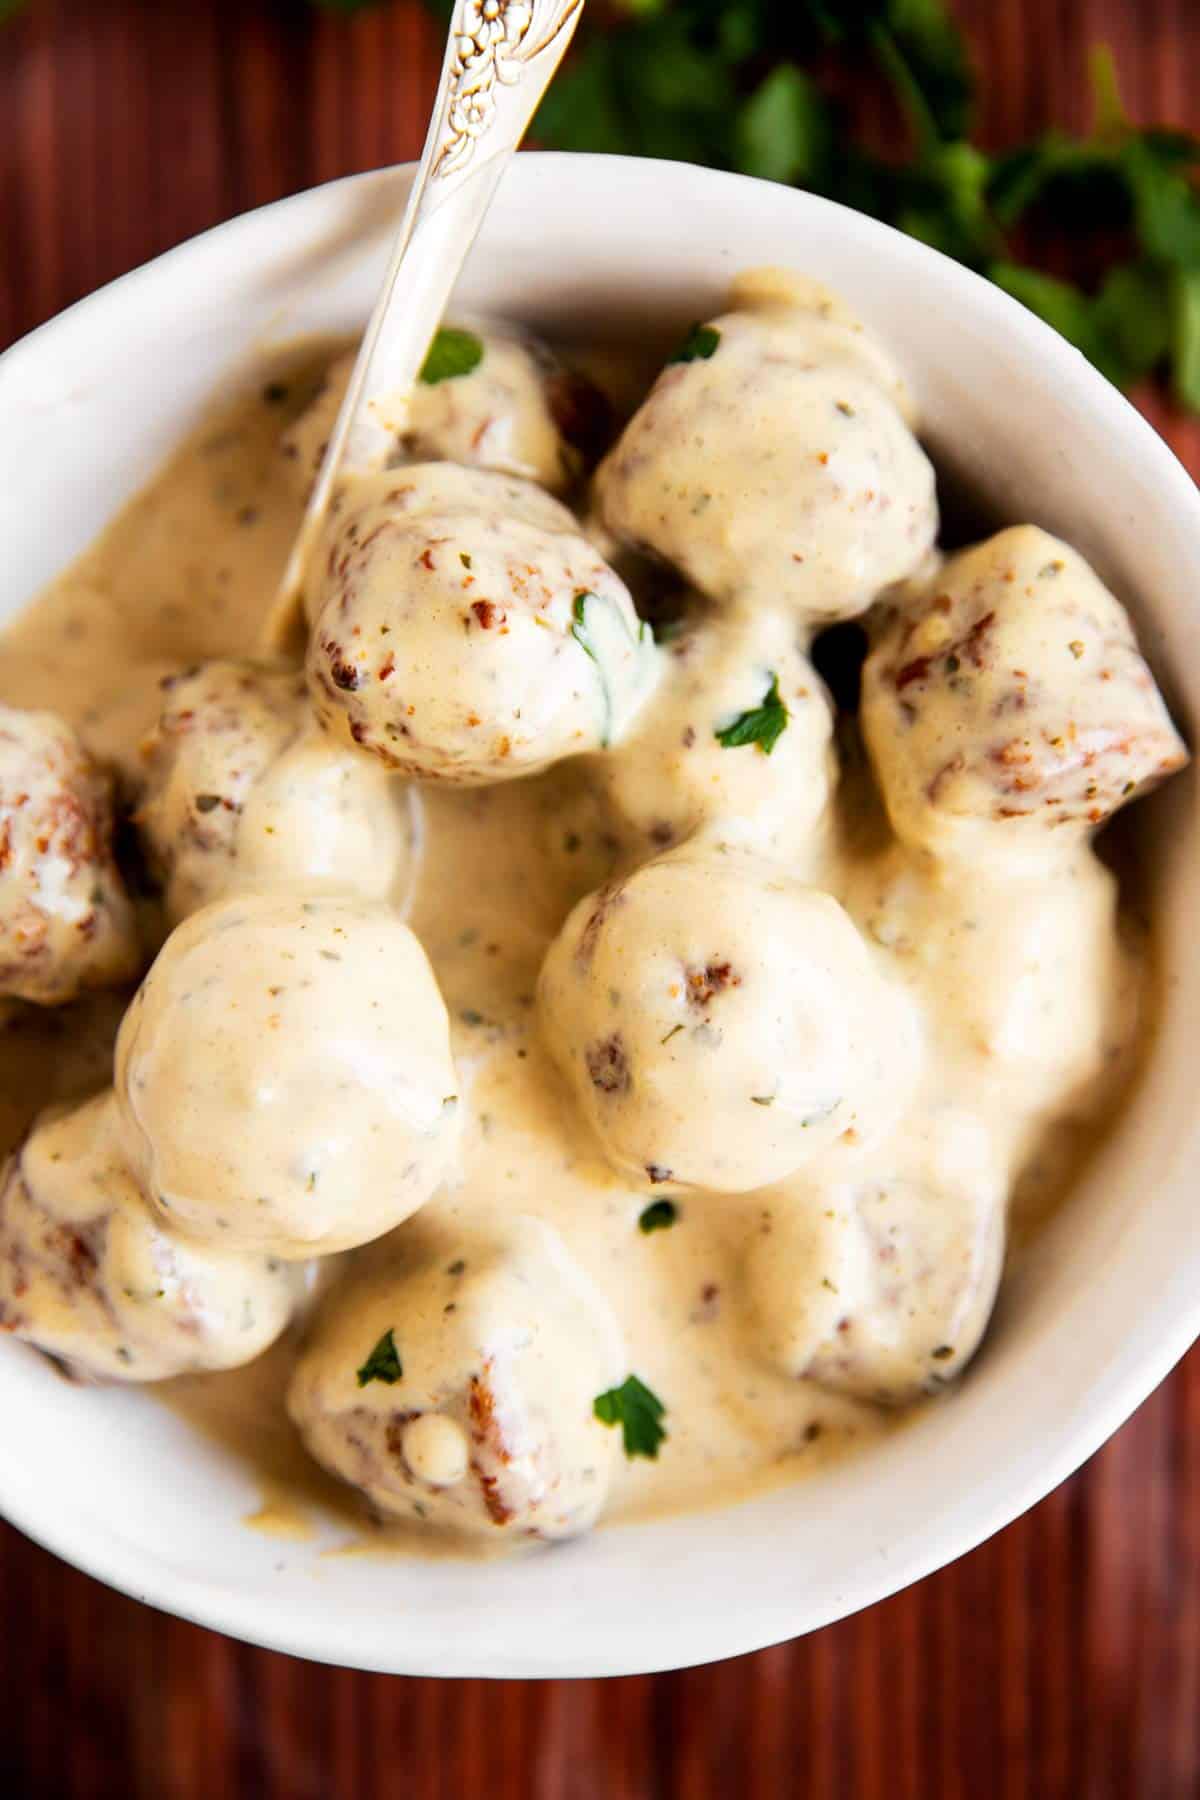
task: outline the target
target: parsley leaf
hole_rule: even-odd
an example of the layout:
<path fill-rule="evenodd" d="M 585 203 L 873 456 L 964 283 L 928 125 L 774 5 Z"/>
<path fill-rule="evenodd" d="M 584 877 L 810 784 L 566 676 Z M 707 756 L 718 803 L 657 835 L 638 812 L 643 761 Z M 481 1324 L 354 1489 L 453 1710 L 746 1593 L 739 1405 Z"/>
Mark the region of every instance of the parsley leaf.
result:
<path fill-rule="evenodd" d="M 763 754 L 769 755 L 788 724 L 789 712 L 779 693 L 777 673 L 771 671 L 770 683 L 761 705 L 741 713 L 728 727 L 717 730 L 714 735 L 725 749 L 755 744 Z"/>
<path fill-rule="evenodd" d="M 1177 270 L 1171 289 L 1171 328 L 1173 351 L 1173 375 L 1175 391 L 1179 399 L 1194 411 L 1200 411 L 1200 270 Z"/>
<path fill-rule="evenodd" d="M 419 374 L 419 379 L 423 384 L 432 385 L 469 374 L 480 364 L 484 355 L 484 346 L 479 337 L 468 331 L 456 328 L 442 327 L 435 334 Z"/>
<path fill-rule="evenodd" d="M 1135 134 L 1121 148 L 1118 165 L 1129 187 L 1136 234 L 1144 253 L 1159 261 L 1193 267 L 1200 266 L 1200 199 L 1187 175 L 1181 172 L 1173 154 L 1166 154 Z"/>
<path fill-rule="evenodd" d="M 687 336 L 681 345 L 667 360 L 668 365 L 692 362 L 696 360 L 709 360 L 720 344 L 720 333 L 714 326 L 697 323 L 691 327 Z"/>
<path fill-rule="evenodd" d="M 665 1407 L 655 1394 L 631 1373 L 622 1384 L 597 1396 L 593 1404 L 594 1417 L 607 1426 L 621 1425 L 625 1455 L 631 1459 L 639 1455 L 652 1460 L 657 1459 L 659 1447 L 668 1435 L 660 1422 L 665 1415 Z"/>
<path fill-rule="evenodd" d="M 675 1203 L 668 1199 L 661 1199 L 646 1206 L 639 1216 L 639 1229 L 645 1236 L 670 1227 L 677 1221 L 678 1209 Z"/>
<path fill-rule="evenodd" d="M 811 185 L 824 177 L 832 151 L 833 119 L 813 80 L 793 63 L 783 63 L 768 73 L 740 110 L 735 127 L 735 155 L 737 168 L 744 173 L 768 180 Z"/>
<path fill-rule="evenodd" d="M 601 744 L 607 748 L 624 724 L 631 708 L 635 709 L 657 665 L 653 629 L 644 621 L 638 621 L 636 633 L 631 633 L 626 615 L 612 598 L 581 589 L 573 598 L 571 635 L 596 667 L 601 689 L 603 709 Z M 621 669 L 631 651 L 633 660 L 630 668 Z"/>
<path fill-rule="evenodd" d="M 1169 295 L 1160 271 L 1146 261 L 1115 265 L 1107 274 L 1094 302 L 1095 325 L 1124 365 L 1129 379 L 1135 379 L 1151 371 L 1166 355 L 1171 345 L 1171 321 Z"/>
<path fill-rule="evenodd" d="M 952 139 L 963 138 L 970 126 L 974 86 L 965 40 L 944 0 L 887 0 L 882 9 L 886 25 L 919 88 L 940 137 Z"/>
<path fill-rule="evenodd" d="M 393 1328 L 389 1328 L 377 1341 L 366 1360 L 356 1372 L 357 1385 L 361 1388 L 376 1379 L 390 1385 L 394 1384 L 401 1379 L 403 1372 L 401 1361 L 394 1342 Z"/>

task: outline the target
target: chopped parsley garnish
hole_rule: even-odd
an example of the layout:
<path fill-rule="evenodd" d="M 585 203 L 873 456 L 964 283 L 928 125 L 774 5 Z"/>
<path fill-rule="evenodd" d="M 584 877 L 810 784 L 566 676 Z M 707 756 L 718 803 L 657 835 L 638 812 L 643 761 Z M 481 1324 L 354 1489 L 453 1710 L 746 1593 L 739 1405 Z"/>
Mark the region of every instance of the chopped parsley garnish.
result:
<path fill-rule="evenodd" d="M 632 1373 L 621 1385 L 597 1396 L 594 1402 L 594 1416 L 606 1426 L 622 1425 L 624 1452 L 629 1459 L 642 1456 L 652 1460 L 657 1458 L 659 1447 L 667 1434 L 660 1422 L 665 1415 L 665 1407 L 655 1394 Z"/>
<path fill-rule="evenodd" d="M 377 1341 L 366 1360 L 356 1372 L 357 1384 L 360 1388 L 375 1380 L 391 1385 L 399 1381 L 403 1373 L 401 1361 L 394 1342 L 393 1328 L 389 1328 Z"/>
<path fill-rule="evenodd" d="M 585 650 L 586 653 L 594 659 L 595 653 L 588 643 L 584 634 L 586 630 L 586 609 L 588 600 L 597 600 L 597 596 L 586 589 L 576 593 L 573 603 L 573 621 L 572 634 Z"/>
<path fill-rule="evenodd" d="M 484 355 L 484 345 L 476 335 L 462 329 L 443 327 L 435 334 L 419 374 L 421 383 L 432 385 L 469 374 L 480 364 Z"/>
<path fill-rule="evenodd" d="M 765 754 L 769 755 L 788 724 L 789 712 L 779 693 L 777 673 L 770 672 L 770 684 L 762 702 L 756 707 L 742 713 L 728 726 L 714 733 L 723 747 L 731 748 L 754 744 Z"/>
<path fill-rule="evenodd" d="M 648 1205 L 639 1216 L 639 1228 L 642 1233 L 648 1235 L 656 1231 L 669 1228 L 677 1221 L 678 1209 L 675 1203 L 668 1199 L 661 1199 Z"/>
<path fill-rule="evenodd" d="M 696 360 L 709 360 L 720 344 L 720 333 L 714 326 L 696 323 L 691 328 L 685 340 L 668 359 L 668 365 L 692 362 Z"/>
<path fill-rule="evenodd" d="M 607 748 L 612 740 L 615 725 L 620 723 L 616 713 L 616 704 L 626 688 L 635 695 L 653 665 L 655 646 L 653 630 L 645 621 L 638 621 L 636 634 L 631 634 L 628 622 L 622 610 L 611 597 L 597 594 L 589 590 L 580 590 L 573 599 L 571 635 L 596 666 L 601 686 L 603 702 L 602 747 Z M 618 661 L 626 648 L 631 648 L 640 662 L 632 680 L 615 692 L 603 651 L 606 627 L 611 641 L 614 621 L 619 628 Z"/>

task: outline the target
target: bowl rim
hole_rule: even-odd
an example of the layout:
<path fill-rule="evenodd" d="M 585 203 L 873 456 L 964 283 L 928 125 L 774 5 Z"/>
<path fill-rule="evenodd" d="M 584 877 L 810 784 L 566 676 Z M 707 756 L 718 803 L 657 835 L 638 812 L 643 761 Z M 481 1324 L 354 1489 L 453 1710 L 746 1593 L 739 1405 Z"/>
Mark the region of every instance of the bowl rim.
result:
<path fill-rule="evenodd" d="M 1093 1454 L 1157 1386 L 1200 1333 L 1200 1293 L 1177 1281 L 1154 1322 L 1128 1334 L 1078 1416 L 1068 1420 L 1054 1445 L 1037 1460 L 1015 1456 L 1007 1480 L 993 1484 L 986 1499 L 948 1506 L 942 1524 L 883 1568 L 871 1563 L 855 1571 L 838 1597 L 816 1611 L 788 1591 L 748 1595 L 745 1609 L 697 1628 L 695 1620 L 639 1618 L 633 1644 L 587 1638 L 557 1653 L 504 1657 L 455 1642 L 452 1632 L 414 1664 L 411 1644 L 398 1643 L 396 1657 L 356 1642 L 354 1621 L 318 1604 L 273 1615 L 255 1590 L 243 1595 L 231 1582 L 206 1580 L 156 1563 L 150 1580 L 135 1546 L 95 1532 L 82 1509 L 45 1510 L 32 1487 L 21 1495 L 18 1471 L 0 1472 L 0 1512 L 29 1538 L 83 1571 L 138 1600 L 255 1645 L 322 1662 L 379 1671 L 467 1676 L 575 1676 L 642 1673 L 687 1666 L 753 1651 L 843 1618 L 900 1590 L 976 1547 L 1037 1503 Z M 783 214 L 836 217 L 839 231 L 907 276 L 932 270 L 943 296 L 974 311 L 979 321 L 1021 344 L 1146 465 L 1171 505 L 1187 516 L 1200 552 L 1200 493 L 1172 450 L 1134 406 L 1057 333 L 986 279 L 895 229 L 815 195 L 730 173 L 666 160 L 526 151 L 517 163 L 539 171 L 527 179 L 563 185 L 582 165 L 615 179 L 771 189 Z M 19 339 L 0 356 L 0 380 L 41 354 L 46 339 L 84 327 L 92 334 L 133 300 L 153 300 L 156 286 L 177 287 L 181 272 L 218 238 L 227 249 L 254 238 L 261 214 L 300 216 L 318 192 L 333 198 L 403 180 L 412 163 L 337 178 L 242 213 L 194 235 L 79 300 Z"/>

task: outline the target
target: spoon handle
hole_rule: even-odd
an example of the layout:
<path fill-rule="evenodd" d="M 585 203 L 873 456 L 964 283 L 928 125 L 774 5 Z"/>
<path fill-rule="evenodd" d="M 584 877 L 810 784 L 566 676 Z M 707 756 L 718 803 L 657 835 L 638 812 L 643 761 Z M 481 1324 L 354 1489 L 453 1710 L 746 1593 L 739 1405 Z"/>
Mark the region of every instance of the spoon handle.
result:
<path fill-rule="evenodd" d="M 276 648 L 289 636 L 309 554 L 336 482 L 343 473 L 381 467 L 403 426 L 409 397 L 452 290 L 500 180 L 569 43 L 582 10 L 583 0 L 455 0 L 440 80 L 423 151 L 385 277 L 266 629 L 267 643 Z"/>

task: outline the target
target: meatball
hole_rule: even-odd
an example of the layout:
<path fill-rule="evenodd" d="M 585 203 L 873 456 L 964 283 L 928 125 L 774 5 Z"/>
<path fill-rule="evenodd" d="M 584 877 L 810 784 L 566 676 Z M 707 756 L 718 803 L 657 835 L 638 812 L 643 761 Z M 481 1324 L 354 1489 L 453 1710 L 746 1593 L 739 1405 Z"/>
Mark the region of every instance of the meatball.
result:
<path fill-rule="evenodd" d="M 88 989 L 119 984 L 137 975 L 140 953 L 133 911 L 113 858 L 111 781 L 89 757 L 68 725 L 53 714 L 0 706 L 0 996 L 56 1006 Z"/>
<path fill-rule="evenodd" d="M 234 1368 L 257 1357 L 285 1328 L 298 1295 L 297 1271 L 274 1259 L 196 1243 L 163 1222 L 148 1204 L 121 1153 L 112 1091 L 73 1109 L 45 1113 L 0 1175 L 0 1327 L 64 1362 L 74 1374 L 96 1380 L 153 1381 L 185 1372 Z"/>
<path fill-rule="evenodd" d="M 593 750 L 621 736 L 656 678 L 659 660 L 649 628 L 640 624 L 624 584 L 595 552 L 565 508 L 529 483 L 448 464 L 430 464 L 356 481 L 331 521 L 318 561 L 324 569 L 307 668 L 317 714 L 325 728 L 408 774 L 462 782 L 491 782 L 530 773 L 572 753 Z"/>
<path fill-rule="evenodd" d="M 153 865 L 164 882 L 168 915 L 173 923 L 225 893 L 279 887 L 330 888 L 375 899 L 395 893 L 411 865 L 414 795 L 383 769 L 337 744 L 313 725 L 304 676 L 296 671 L 234 660 L 213 662 L 166 679 L 159 723 L 143 746 L 143 794 L 135 817 Z"/>
<path fill-rule="evenodd" d="M 933 473 L 907 422 L 902 384 L 881 350 L 822 288 L 749 276 L 734 285 L 733 310 L 695 331 L 665 369 L 597 473 L 602 517 L 617 536 L 670 562 L 706 595 L 750 609 L 786 605 L 794 616 L 817 625 L 862 612 L 884 587 L 914 572 L 930 548 L 938 525 Z"/>
<path fill-rule="evenodd" d="M 903 1404 L 947 1382 L 961 1371 L 979 1345 L 993 1306 L 1003 1263 L 1006 1184 L 983 1126 L 970 1115 L 946 1111 L 937 1114 L 928 1138 L 900 1148 L 895 1176 L 844 1181 L 827 1188 L 801 1179 L 774 1196 L 745 1260 L 744 1283 L 753 1338 L 766 1361 L 788 1376 L 809 1378 L 828 1388 L 885 1404 Z"/>
<path fill-rule="evenodd" d="M 1139 1002 L 1138 962 L 1127 953 L 1120 930 L 1117 880 L 1084 845 L 1076 857 L 1031 870 L 1023 863 L 1008 871 L 997 903 L 981 905 L 980 871 L 971 863 L 926 861 L 895 844 L 884 858 L 860 866 L 847 897 L 848 907 L 872 938 L 889 952 L 897 972 L 922 989 L 945 1059 L 1000 1108 L 1044 1117 L 1095 1095 L 1098 1083 L 1117 1071 L 1120 1050 L 1135 1037 Z"/>
<path fill-rule="evenodd" d="M 563 367 L 543 345 L 493 329 L 468 331 L 452 327 L 438 337 L 466 353 L 443 367 L 470 362 L 478 347 L 479 359 L 459 373 L 419 380 L 408 401 L 407 428 L 397 442 L 397 455 L 415 461 L 446 460 L 526 478 L 553 492 L 565 491 L 581 476 L 587 454 L 601 449 L 610 413 L 602 394 L 584 377 Z M 281 451 L 305 497 L 315 480 L 350 378 L 356 352 L 350 352 L 332 362 L 313 403 L 281 438 Z"/>
<path fill-rule="evenodd" d="M 908 844 L 942 854 L 978 851 L 981 829 L 1003 825 L 1008 849 L 1016 832 L 1036 847 L 1057 826 L 1087 830 L 1188 760 L 1122 607 L 1075 550 L 1036 527 L 1018 525 L 950 558 L 930 583 L 906 595 L 887 613 L 863 672 L 862 725 L 893 826 Z"/>
<path fill-rule="evenodd" d="M 447 1013 L 424 952 L 414 935 L 384 906 L 350 900 L 264 894 L 222 900 L 189 917 L 168 939 L 122 1023 L 116 1046 L 116 1081 L 129 1157 L 153 1202 L 181 1229 L 194 1236 L 294 1259 L 348 1248 L 382 1234 L 420 1207 L 454 1168 L 458 1133 L 457 1081 L 450 1052 Z"/>
<path fill-rule="evenodd" d="M 336 1289 L 319 1316 L 292 1380 L 287 1406 L 309 1450 L 320 1463 L 362 1491 L 379 1513 L 424 1520 L 463 1534 L 565 1538 L 589 1529 L 605 1505 L 616 1452 L 616 1437 L 594 1417 L 594 1401 L 625 1374 L 621 1337 L 612 1311 L 550 1226 L 519 1214 L 482 1234 L 440 1235 L 435 1242 L 400 1234 L 394 1261 Z"/>
<path fill-rule="evenodd" d="M 538 1000 L 547 1041 L 614 1167 L 642 1184 L 671 1183 L 736 1193 L 778 1181 L 835 1146 L 862 1144 L 888 1129 L 903 1104 L 920 1058 L 915 1022 L 907 1001 L 881 973 L 862 937 L 834 899 L 751 859 L 683 852 L 653 862 L 578 904 L 545 958 Z"/>
<path fill-rule="evenodd" d="M 654 700 L 622 743 L 594 760 L 593 778 L 625 843 L 646 853 L 682 842 L 701 830 L 772 859 L 795 862 L 817 843 L 837 774 L 831 745 L 832 713 L 825 687 L 798 645 L 795 624 L 774 611 L 739 620 L 700 618 L 670 639 L 664 650 L 664 672 Z"/>

